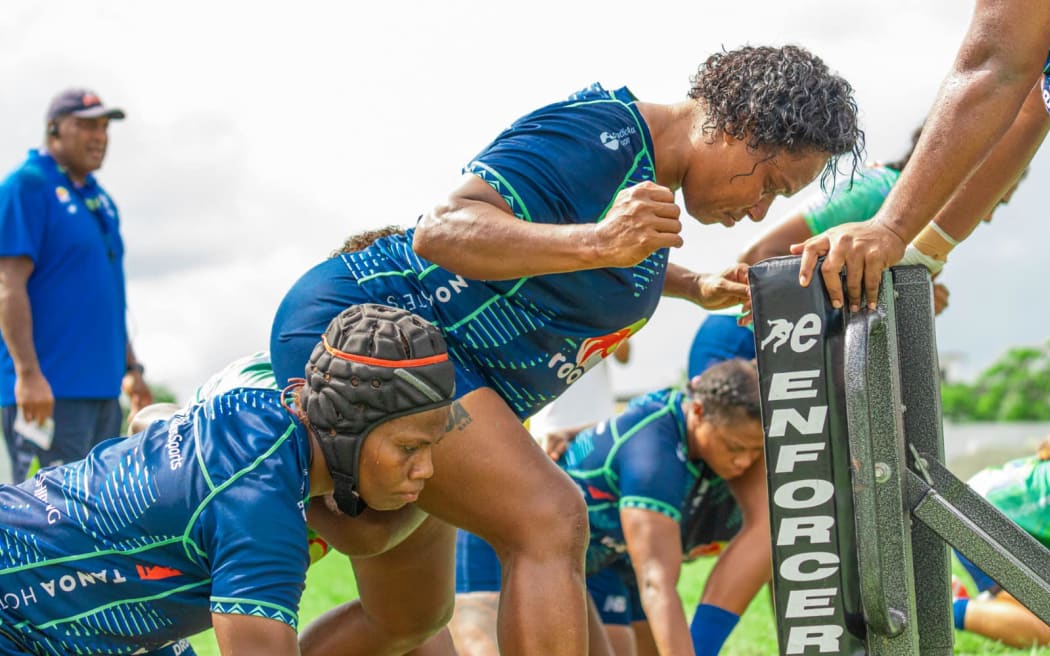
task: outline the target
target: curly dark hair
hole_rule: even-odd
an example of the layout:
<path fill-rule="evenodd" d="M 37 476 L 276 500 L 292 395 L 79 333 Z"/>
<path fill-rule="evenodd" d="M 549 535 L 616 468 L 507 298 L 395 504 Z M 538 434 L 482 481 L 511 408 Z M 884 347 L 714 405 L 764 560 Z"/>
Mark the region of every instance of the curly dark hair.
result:
<path fill-rule="evenodd" d="M 340 249 L 333 251 L 329 254 L 329 258 L 334 258 L 341 254 L 356 252 L 365 249 L 378 239 L 393 235 L 401 235 L 405 232 L 403 228 L 395 225 L 390 225 L 376 229 L 364 231 L 347 237 Z"/>
<path fill-rule="evenodd" d="M 704 132 L 723 133 L 742 140 L 753 150 L 772 149 L 795 153 L 811 150 L 826 152 L 831 156 L 821 176 L 821 186 L 834 177 L 841 155 L 852 154 L 851 177 L 862 160 L 865 136 L 858 124 L 857 107 L 851 85 L 843 78 L 832 73 L 821 59 L 798 46 L 770 47 L 745 46 L 735 50 L 716 53 L 706 60 L 691 79 L 689 97 L 706 104 L 707 118 L 703 126 Z"/>
<path fill-rule="evenodd" d="M 736 358 L 714 364 L 691 380 L 687 389 L 693 399 L 703 404 L 705 418 L 724 425 L 742 419 L 760 419 L 760 394 L 757 367 L 753 361 Z"/>

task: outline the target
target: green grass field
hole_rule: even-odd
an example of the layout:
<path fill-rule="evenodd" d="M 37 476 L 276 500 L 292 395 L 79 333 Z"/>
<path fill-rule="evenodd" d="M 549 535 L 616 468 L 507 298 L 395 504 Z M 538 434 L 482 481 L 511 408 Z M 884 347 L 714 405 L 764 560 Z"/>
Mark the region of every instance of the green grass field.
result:
<path fill-rule="evenodd" d="M 347 559 L 332 554 L 310 569 L 300 611 L 300 622 L 303 627 L 315 617 L 338 604 L 356 597 L 357 590 Z M 751 605 L 721 653 L 733 656 L 774 656 L 778 655 L 775 627 L 768 591 L 762 591 Z M 989 654 L 1001 654 L 1050 656 L 1050 649 L 1015 650 L 970 634 L 956 632 L 956 653 L 971 656 L 983 656 Z M 679 589 L 688 613 L 694 608 L 714 559 L 706 558 L 684 567 Z M 210 631 L 191 639 L 198 656 L 218 656 L 219 652 Z M 959 568 L 955 574 L 968 583 L 970 578 Z"/>

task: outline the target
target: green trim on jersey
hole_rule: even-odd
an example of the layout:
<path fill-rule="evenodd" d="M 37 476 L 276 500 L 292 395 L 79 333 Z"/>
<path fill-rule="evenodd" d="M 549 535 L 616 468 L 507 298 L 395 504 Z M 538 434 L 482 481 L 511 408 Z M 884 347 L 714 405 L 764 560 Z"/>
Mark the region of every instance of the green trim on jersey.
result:
<path fill-rule="evenodd" d="M 528 209 L 513 186 L 498 172 L 482 162 L 474 160 L 465 169 L 483 180 L 495 191 L 500 194 L 517 218 L 530 222 L 533 222 Z M 501 187 L 505 187 L 510 196 L 505 193 Z"/>
<path fill-rule="evenodd" d="M 601 222 L 615 203 L 618 194 L 626 187 L 627 183 L 631 180 L 633 175 L 638 168 L 644 157 L 649 157 L 649 161 L 653 161 L 648 151 L 647 147 L 644 146 L 637 154 L 633 162 L 631 167 L 622 181 L 613 194 L 607 206 L 603 210 L 595 222 Z"/>
<path fill-rule="evenodd" d="M 601 467 L 587 470 L 571 469 L 570 474 L 574 479 L 586 480 L 601 477 L 619 499 L 617 504 L 619 508 L 638 508 L 652 511 L 669 516 L 677 522 L 681 521 L 681 514 L 679 509 L 657 500 L 645 497 L 631 496 L 622 497 L 618 479 L 611 466 L 620 448 L 624 446 L 632 436 L 653 422 L 674 413 L 676 405 L 682 403 L 683 396 L 679 394 L 671 394 L 664 406 L 648 415 L 621 435 L 618 423 L 615 419 L 609 421 L 609 430 L 614 441 Z M 698 477 L 702 471 L 690 460 L 686 460 L 685 465 L 693 476 Z M 683 427 L 675 423 L 680 443 L 689 449 Z M 607 503 L 588 506 L 589 513 L 614 504 Z"/>
<path fill-rule="evenodd" d="M 646 497 L 627 496 L 620 499 L 620 508 L 635 508 L 663 514 L 680 523 L 681 519 L 681 513 L 679 509 L 663 502 Z"/>
<path fill-rule="evenodd" d="M 241 598 L 211 597 L 210 604 L 213 613 L 224 614 L 234 614 L 254 616 L 277 620 L 290 625 L 293 629 L 298 630 L 298 616 L 296 612 L 277 604 Z"/>

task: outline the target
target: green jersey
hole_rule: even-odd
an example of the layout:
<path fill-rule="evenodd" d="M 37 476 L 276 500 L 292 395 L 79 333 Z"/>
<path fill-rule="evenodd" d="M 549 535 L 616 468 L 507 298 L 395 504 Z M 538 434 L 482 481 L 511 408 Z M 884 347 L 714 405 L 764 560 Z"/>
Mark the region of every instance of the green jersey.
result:
<path fill-rule="evenodd" d="M 818 235 L 833 227 L 846 223 L 864 221 L 873 217 L 882 205 L 900 175 L 900 171 L 880 165 L 863 170 L 852 184 L 837 186 L 830 195 L 821 194 L 806 206 L 801 213 L 813 236 Z"/>
<path fill-rule="evenodd" d="M 967 482 L 970 486 L 1011 520 L 1050 549 L 1050 465 L 1050 461 L 1043 461 L 1033 456 L 1008 462 L 1000 466 L 984 469 Z"/>

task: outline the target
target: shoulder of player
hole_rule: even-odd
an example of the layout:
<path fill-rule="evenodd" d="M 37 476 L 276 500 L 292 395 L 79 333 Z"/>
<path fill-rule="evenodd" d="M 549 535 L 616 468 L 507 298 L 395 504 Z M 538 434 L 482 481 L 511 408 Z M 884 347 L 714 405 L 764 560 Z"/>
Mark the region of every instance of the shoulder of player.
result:
<path fill-rule="evenodd" d="M 238 387 L 207 398 L 191 407 L 191 412 L 202 412 L 210 431 L 231 435 L 247 444 L 249 440 L 256 448 L 267 449 L 275 443 L 291 435 L 296 424 L 281 402 L 281 392 L 275 389 Z"/>

